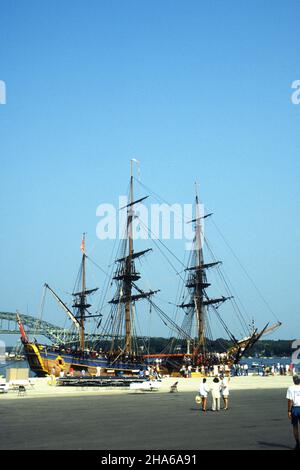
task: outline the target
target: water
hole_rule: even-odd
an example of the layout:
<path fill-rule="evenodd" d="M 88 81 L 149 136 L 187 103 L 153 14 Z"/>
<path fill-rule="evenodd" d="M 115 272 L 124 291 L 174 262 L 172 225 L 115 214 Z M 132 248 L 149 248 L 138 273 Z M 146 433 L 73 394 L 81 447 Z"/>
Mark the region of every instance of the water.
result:
<path fill-rule="evenodd" d="M 265 365 L 266 366 L 271 366 L 274 364 L 286 365 L 291 363 L 291 359 L 290 357 L 286 357 L 276 358 L 277 357 L 271 358 L 260 358 L 253 357 L 249 358 L 244 358 L 239 362 L 242 364 L 248 364 L 250 367 L 253 363 L 258 364 L 261 366 Z"/>
<path fill-rule="evenodd" d="M 0 376 L 6 376 L 6 370 L 10 368 L 28 368 L 28 363 L 26 360 L 22 361 L 16 361 L 12 360 L 10 361 L 6 361 L 4 364 L 0 363 Z M 29 371 L 29 377 L 35 377 L 35 373 L 30 370 Z"/>
<path fill-rule="evenodd" d="M 249 370 L 253 369 L 257 369 L 257 367 L 252 367 L 252 363 L 258 364 L 259 369 L 263 366 L 270 366 L 279 364 L 284 366 L 291 363 L 291 357 L 279 357 L 281 358 L 276 357 L 268 358 L 254 357 L 252 358 L 246 358 L 242 359 L 240 363 L 243 364 L 248 364 L 249 368 Z M 300 372 L 300 364 L 294 366 L 297 372 Z"/>

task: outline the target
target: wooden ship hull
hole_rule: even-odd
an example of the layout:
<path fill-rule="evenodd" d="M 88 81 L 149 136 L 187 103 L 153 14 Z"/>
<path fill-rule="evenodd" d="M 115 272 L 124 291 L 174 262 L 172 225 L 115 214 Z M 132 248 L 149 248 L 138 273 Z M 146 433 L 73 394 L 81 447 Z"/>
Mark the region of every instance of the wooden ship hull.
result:
<path fill-rule="evenodd" d="M 121 375 L 134 376 L 146 367 L 141 358 L 117 359 L 110 359 L 106 357 L 94 358 L 75 356 L 64 352 L 49 350 L 45 345 L 29 342 L 24 344 L 25 355 L 30 368 L 37 376 L 42 377 L 50 375 L 60 376 L 62 371 L 66 375 L 74 374 L 79 375 L 85 374 L 91 376 Z"/>

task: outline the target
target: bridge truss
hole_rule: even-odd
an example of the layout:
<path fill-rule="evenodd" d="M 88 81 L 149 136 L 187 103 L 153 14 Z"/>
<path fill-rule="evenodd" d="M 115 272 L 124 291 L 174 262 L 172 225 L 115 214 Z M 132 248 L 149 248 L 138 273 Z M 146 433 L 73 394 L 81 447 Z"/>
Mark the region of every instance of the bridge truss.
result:
<path fill-rule="evenodd" d="M 43 336 L 47 338 L 55 344 L 78 342 L 78 333 L 73 333 L 69 330 L 56 326 L 50 323 L 28 315 L 24 315 L 19 313 L 19 315 L 27 333 L 34 336 Z M 0 334 L 11 334 L 20 335 L 20 331 L 17 322 L 16 313 L 6 312 L 0 312 Z M 86 334 L 86 340 L 91 342 L 99 340 L 103 337 L 97 334 Z"/>

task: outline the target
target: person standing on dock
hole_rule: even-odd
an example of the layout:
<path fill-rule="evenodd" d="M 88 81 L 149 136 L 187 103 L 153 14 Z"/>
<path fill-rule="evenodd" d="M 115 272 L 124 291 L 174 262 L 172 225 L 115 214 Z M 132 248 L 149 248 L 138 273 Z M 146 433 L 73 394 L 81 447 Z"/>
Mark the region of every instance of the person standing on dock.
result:
<path fill-rule="evenodd" d="M 288 388 L 286 397 L 288 401 L 288 415 L 291 421 L 293 428 L 293 433 L 296 443 L 295 450 L 300 450 L 299 438 L 299 430 L 298 425 L 300 421 L 300 376 L 296 375 L 293 378 L 294 385 Z"/>
<path fill-rule="evenodd" d="M 222 377 L 221 378 L 221 393 L 223 398 L 224 404 L 224 410 L 228 410 L 229 404 L 229 378 L 228 378 L 224 376 Z"/>
<path fill-rule="evenodd" d="M 210 389 L 206 383 L 206 378 L 203 378 L 203 380 L 199 388 L 199 392 L 202 402 L 202 411 L 205 412 L 206 412 L 207 399 Z"/>
<path fill-rule="evenodd" d="M 213 380 L 212 387 L 211 385 L 212 401 L 212 411 L 219 411 L 220 409 L 221 388 L 221 386 L 220 381 L 218 377 L 215 377 Z"/>

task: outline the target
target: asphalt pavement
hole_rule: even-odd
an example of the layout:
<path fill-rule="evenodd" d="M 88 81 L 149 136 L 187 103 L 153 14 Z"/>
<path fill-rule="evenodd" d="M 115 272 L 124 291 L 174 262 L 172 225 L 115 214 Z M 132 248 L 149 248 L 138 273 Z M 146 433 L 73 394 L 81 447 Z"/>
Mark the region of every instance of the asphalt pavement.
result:
<path fill-rule="evenodd" d="M 199 405 L 195 403 L 195 393 L 180 392 L 176 393 L 161 393 L 157 392 L 141 393 L 124 392 L 116 395 L 104 395 L 72 397 L 36 398 L 0 399 L 0 449 L 48 449 L 143 450 L 179 450 L 244 449 L 287 450 L 292 449 L 294 444 L 290 422 L 287 417 L 286 388 L 272 390 L 256 390 L 232 391 L 230 398 L 230 409 L 226 411 L 201 413 Z"/>

